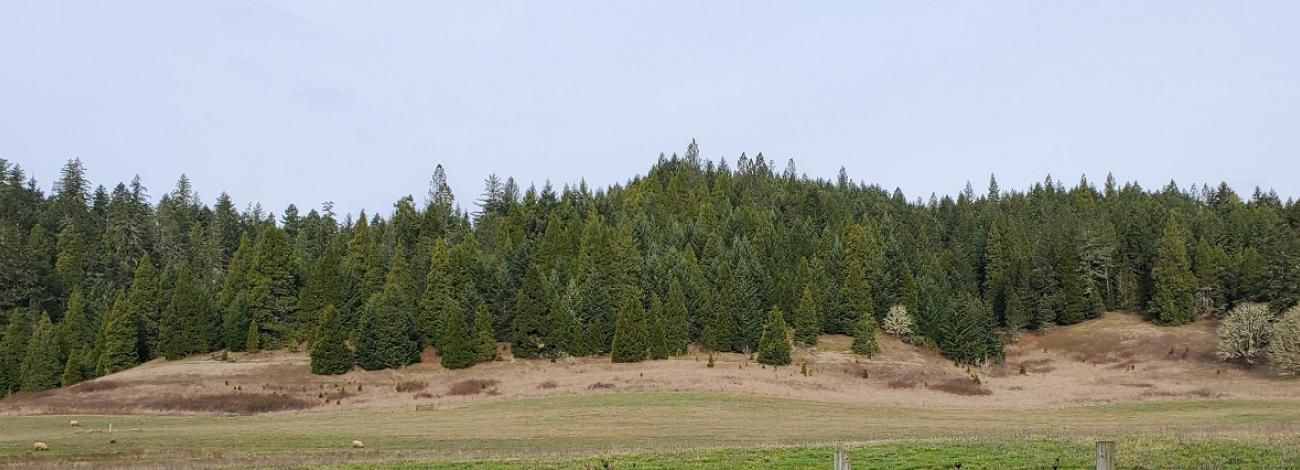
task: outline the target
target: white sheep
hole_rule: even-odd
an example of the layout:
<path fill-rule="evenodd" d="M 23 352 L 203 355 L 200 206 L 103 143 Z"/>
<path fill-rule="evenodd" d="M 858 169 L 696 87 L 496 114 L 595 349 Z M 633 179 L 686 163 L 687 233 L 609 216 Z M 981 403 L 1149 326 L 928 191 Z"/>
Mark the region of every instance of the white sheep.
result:
<path fill-rule="evenodd" d="M 362 449 L 365 447 L 361 440 L 355 440 L 353 441 L 352 442 L 352 447 L 356 449 Z"/>
<path fill-rule="evenodd" d="M 80 427 L 80 424 L 78 420 L 70 420 L 68 424 L 72 427 Z"/>
<path fill-rule="evenodd" d="M 44 442 L 38 441 L 33 444 L 33 449 L 36 451 L 45 451 L 49 450 L 48 445 Z"/>

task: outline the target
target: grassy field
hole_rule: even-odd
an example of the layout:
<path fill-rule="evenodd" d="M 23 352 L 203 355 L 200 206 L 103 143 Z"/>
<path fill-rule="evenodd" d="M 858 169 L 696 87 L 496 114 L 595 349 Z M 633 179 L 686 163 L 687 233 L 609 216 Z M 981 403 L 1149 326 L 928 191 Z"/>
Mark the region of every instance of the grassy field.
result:
<path fill-rule="evenodd" d="M 623 468 L 716 467 L 756 465 L 801 468 L 814 461 L 829 461 L 829 445 L 851 445 L 858 461 L 880 462 L 882 467 L 946 466 L 959 459 L 973 465 L 1038 466 L 1058 457 L 1071 466 L 1087 460 L 1092 440 L 1117 439 L 1133 463 L 1148 461 L 1152 467 L 1221 466 L 1230 461 L 1267 468 L 1296 466 L 1296 443 L 1300 441 L 1300 401 L 1168 401 L 1026 410 L 927 409 L 829 403 L 794 399 L 690 392 L 651 393 L 613 393 L 489 402 L 451 409 L 380 409 L 239 416 L 0 416 L 0 462 L 21 465 L 86 461 L 100 467 L 153 465 L 170 467 L 335 465 L 416 462 L 488 468 L 583 467 L 611 457 Z M 33 453 L 30 445 L 37 440 L 50 444 L 50 452 Z M 366 442 L 364 451 L 348 448 L 354 438 Z M 68 419 L 79 419 L 81 427 L 69 427 Z M 490 459 L 476 464 L 460 463 L 471 459 Z"/>

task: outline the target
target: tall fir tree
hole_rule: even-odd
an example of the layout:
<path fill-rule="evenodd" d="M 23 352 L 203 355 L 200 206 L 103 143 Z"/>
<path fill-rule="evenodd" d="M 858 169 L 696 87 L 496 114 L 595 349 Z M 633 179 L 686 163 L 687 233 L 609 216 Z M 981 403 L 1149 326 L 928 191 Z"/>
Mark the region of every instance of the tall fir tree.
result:
<path fill-rule="evenodd" d="M 1187 245 L 1178 220 L 1174 217 L 1170 217 L 1156 246 L 1156 255 L 1152 272 L 1153 295 L 1151 299 L 1150 308 L 1159 322 L 1168 325 L 1177 325 L 1191 322 L 1195 315 L 1195 302 L 1196 280 L 1192 272 L 1187 250 Z"/>
<path fill-rule="evenodd" d="M 817 302 L 813 294 L 812 285 L 804 286 L 795 314 L 795 341 L 799 344 L 805 346 L 815 346 L 818 341 L 818 337 L 821 331 L 820 324 L 820 314 L 817 310 Z"/>
<path fill-rule="evenodd" d="M 410 280 L 400 256 L 395 256 L 381 292 L 371 297 L 364 306 L 358 333 L 356 352 L 357 364 L 368 370 L 400 367 L 418 361 L 418 344 L 413 337 L 411 321 L 414 302 L 411 296 Z"/>
<path fill-rule="evenodd" d="M 644 308 L 639 301 L 628 299 L 621 304 L 615 328 L 613 342 L 610 348 L 612 353 L 611 361 L 617 363 L 640 362 L 648 356 L 647 328 Z"/>
<path fill-rule="evenodd" d="M 32 335 L 32 323 L 29 316 L 25 312 L 18 310 L 11 310 L 3 337 L 0 341 L 0 396 L 4 396 L 19 390 L 23 382 L 23 370 L 22 365 L 25 358 L 28 340 Z"/>
<path fill-rule="evenodd" d="M 161 280 L 149 254 L 145 253 L 137 266 L 127 299 L 127 306 L 129 313 L 138 329 L 137 336 L 138 341 L 137 349 L 140 360 L 144 361 L 163 355 L 159 352 L 158 345 L 162 308 L 166 303 L 161 287 Z"/>
<path fill-rule="evenodd" d="M 480 303 L 475 310 L 474 324 L 475 328 L 475 338 L 474 345 L 478 360 L 483 362 L 499 360 L 500 356 L 496 340 L 493 335 L 493 322 L 491 313 L 484 303 Z"/>
<path fill-rule="evenodd" d="M 222 313 L 222 325 L 221 332 L 223 339 L 223 343 L 229 351 L 246 351 L 248 343 L 250 319 L 248 308 L 248 292 L 243 292 L 238 295 L 227 305 Z M 257 336 L 255 328 L 254 336 Z"/>
<path fill-rule="evenodd" d="M 56 330 L 48 314 L 43 313 L 38 321 L 27 343 L 25 354 L 21 366 L 22 379 L 20 388 L 24 391 L 40 391 L 58 387 L 64 367 Z"/>
<path fill-rule="evenodd" d="M 875 316 L 868 312 L 862 312 L 855 324 L 852 344 L 851 348 L 854 353 L 871 357 L 878 353 L 880 349 L 875 337 L 877 328 L 877 324 Z"/>
<path fill-rule="evenodd" d="M 650 359 L 666 359 L 669 355 L 669 349 L 668 340 L 665 327 L 664 308 L 662 303 L 657 295 L 651 295 L 651 306 L 647 314 L 647 343 L 648 355 Z"/>
<path fill-rule="evenodd" d="M 177 271 L 175 284 L 172 289 L 172 297 L 163 312 L 159 328 L 159 352 L 168 359 L 178 359 L 191 354 L 209 351 L 215 334 L 210 305 L 191 268 L 187 265 L 182 265 Z"/>
<path fill-rule="evenodd" d="M 542 282 L 541 275 L 535 266 L 529 266 L 514 301 L 514 318 L 512 323 L 511 338 L 511 352 L 515 357 L 526 358 L 538 357 L 544 353 L 545 323 L 549 304 Z"/>
<path fill-rule="evenodd" d="M 445 336 L 442 347 L 439 352 L 442 366 L 449 369 L 457 369 L 470 367 L 480 359 L 475 347 L 475 339 L 467 322 L 464 310 L 459 304 L 451 303 L 445 312 Z"/>
<path fill-rule="evenodd" d="M 124 292 L 119 291 L 108 314 L 102 324 L 100 336 L 103 342 L 100 354 L 95 365 L 99 374 L 111 374 L 135 366 L 138 362 L 138 328 L 127 296 Z"/>
<path fill-rule="evenodd" d="M 765 323 L 759 346 L 757 359 L 760 363 L 774 366 L 787 365 L 791 363 L 791 352 L 792 348 L 783 314 L 779 308 L 774 306 L 769 311 L 768 317 Z"/>
<path fill-rule="evenodd" d="M 319 332 L 315 337 L 310 352 L 311 369 L 312 373 L 326 375 L 347 373 L 352 368 L 353 364 L 352 352 L 347 345 L 347 335 L 343 328 L 337 311 L 332 304 L 326 304 L 323 309 Z"/>
<path fill-rule="evenodd" d="M 261 340 L 262 347 L 276 347 L 293 338 L 294 333 L 292 329 L 298 302 L 294 268 L 295 264 L 287 235 L 284 231 L 273 226 L 268 226 L 262 230 L 257 239 L 250 273 L 251 283 L 249 294 L 249 317 L 259 325 Z"/>
<path fill-rule="evenodd" d="M 669 281 L 669 285 L 664 305 L 664 327 L 668 350 L 671 355 L 686 354 L 691 338 L 691 327 L 687 311 L 687 302 L 684 290 L 678 280 L 674 278 Z"/>
<path fill-rule="evenodd" d="M 419 301 L 420 311 L 419 319 L 421 342 L 426 345 L 442 348 L 441 341 L 446 337 L 442 327 L 452 308 L 464 309 L 464 304 L 455 291 L 452 284 L 451 253 L 444 239 L 434 240 L 431 252 L 429 267 L 425 279 L 425 289 Z"/>

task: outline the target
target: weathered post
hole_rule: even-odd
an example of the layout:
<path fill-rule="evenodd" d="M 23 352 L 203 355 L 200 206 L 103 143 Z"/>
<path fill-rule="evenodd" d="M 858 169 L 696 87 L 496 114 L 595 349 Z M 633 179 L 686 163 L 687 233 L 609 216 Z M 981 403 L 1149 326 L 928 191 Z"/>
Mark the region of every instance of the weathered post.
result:
<path fill-rule="evenodd" d="M 849 452 L 838 449 L 834 451 L 833 462 L 833 470 L 852 470 L 852 464 Z"/>
<path fill-rule="evenodd" d="M 1115 442 L 1111 441 L 1098 441 L 1096 444 L 1096 470 L 1116 470 Z"/>

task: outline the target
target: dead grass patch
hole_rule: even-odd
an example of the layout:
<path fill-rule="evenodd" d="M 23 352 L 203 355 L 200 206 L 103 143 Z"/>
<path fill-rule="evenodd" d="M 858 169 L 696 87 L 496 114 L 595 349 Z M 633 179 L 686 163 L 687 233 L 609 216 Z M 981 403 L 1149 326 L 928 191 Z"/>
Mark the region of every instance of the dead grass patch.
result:
<path fill-rule="evenodd" d="M 109 391 L 117 389 L 126 386 L 123 382 L 115 380 L 94 380 L 92 381 L 83 382 L 72 387 L 70 390 L 77 392 L 90 393 Z"/>
<path fill-rule="evenodd" d="M 909 377 L 900 377 L 886 382 L 886 386 L 891 389 L 910 389 L 915 388 L 920 384 L 915 378 Z"/>
<path fill-rule="evenodd" d="M 489 379 L 467 379 L 455 383 L 450 386 L 448 390 L 448 395 L 455 396 L 475 395 L 487 391 L 491 387 L 495 387 L 500 381 Z"/>
<path fill-rule="evenodd" d="M 611 383 L 600 382 L 596 382 L 588 386 L 588 390 L 597 390 L 614 389 L 615 385 Z"/>
<path fill-rule="evenodd" d="M 413 393 L 422 391 L 428 388 L 428 383 L 423 381 L 400 381 L 395 386 L 395 390 L 399 393 Z"/>
<path fill-rule="evenodd" d="M 147 401 L 142 407 L 152 410 L 168 412 L 191 412 L 245 415 L 306 409 L 315 406 L 313 402 L 281 394 L 224 393 L 215 395 L 159 397 Z"/>
<path fill-rule="evenodd" d="M 553 389 L 558 387 L 558 384 L 553 380 L 547 380 L 538 385 L 538 389 Z"/>
<path fill-rule="evenodd" d="M 956 378 L 937 384 L 928 385 L 929 389 L 951 394 L 965 396 L 976 396 L 991 395 L 993 391 L 975 383 L 968 379 Z"/>

